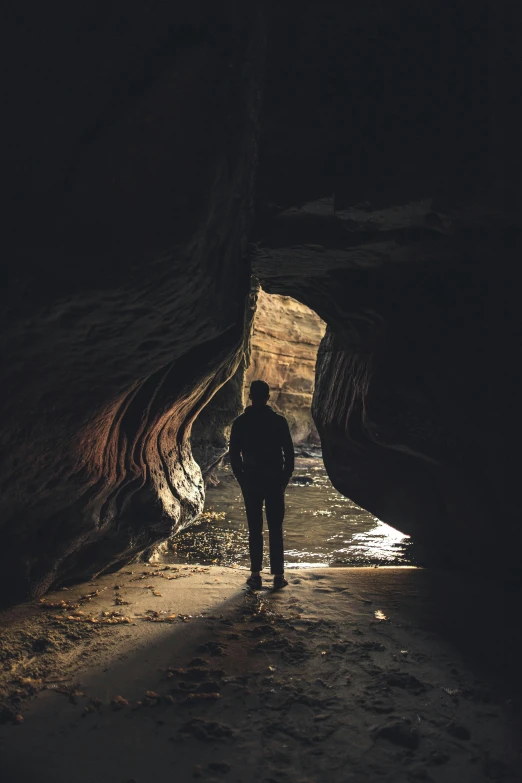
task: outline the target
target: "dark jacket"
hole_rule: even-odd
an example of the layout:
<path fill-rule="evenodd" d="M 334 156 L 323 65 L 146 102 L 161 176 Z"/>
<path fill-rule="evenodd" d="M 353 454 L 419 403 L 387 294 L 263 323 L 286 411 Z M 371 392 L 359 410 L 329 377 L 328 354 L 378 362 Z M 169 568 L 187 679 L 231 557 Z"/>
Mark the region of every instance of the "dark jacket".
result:
<path fill-rule="evenodd" d="M 289 428 L 286 418 L 276 412 L 268 405 L 258 406 L 249 406 L 233 423 L 231 433 L 229 451 L 232 470 L 238 481 L 249 475 L 271 476 L 288 481 L 294 470 L 294 450 Z"/>

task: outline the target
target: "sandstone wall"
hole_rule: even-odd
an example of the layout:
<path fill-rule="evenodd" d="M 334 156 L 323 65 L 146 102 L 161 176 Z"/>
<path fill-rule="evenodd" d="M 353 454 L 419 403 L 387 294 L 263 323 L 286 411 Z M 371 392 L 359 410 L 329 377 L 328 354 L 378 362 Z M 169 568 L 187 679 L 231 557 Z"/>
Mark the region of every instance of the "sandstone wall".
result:
<path fill-rule="evenodd" d="M 314 386 L 315 368 L 318 347 L 327 326 L 316 313 L 305 305 L 288 296 L 269 295 L 260 289 L 251 341 L 251 360 L 245 376 L 244 403 L 248 405 L 248 391 L 251 381 L 258 379 L 265 380 L 271 387 L 270 405 L 287 417 L 295 444 L 319 438 L 311 414 L 311 406 Z"/>
<path fill-rule="evenodd" d="M 235 371 L 243 357 L 250 270 L 246 252 L 251 220 L 264 44 L 263 27 L 255 8 L 232 0 L 220 5 L 207 0 L 184 8 L 156 2 L 144 13 L 142 4 L 128 2 L 122 24 L 120 11 L 110 2 L 100 18 L 96 8 L 37 5 L 10 21 L 10 84 L 5 107 L 7 142 L 3 145 L 6 265 L 2 281 L 0 319 L 1 384 L 0 389 L 0 602 L 10 602 L 71 579 L 86 578 L 122 563 L 191 522 L 203 508 L 204 485 L 190 448 L 191 427 L 199 412 Z"/>

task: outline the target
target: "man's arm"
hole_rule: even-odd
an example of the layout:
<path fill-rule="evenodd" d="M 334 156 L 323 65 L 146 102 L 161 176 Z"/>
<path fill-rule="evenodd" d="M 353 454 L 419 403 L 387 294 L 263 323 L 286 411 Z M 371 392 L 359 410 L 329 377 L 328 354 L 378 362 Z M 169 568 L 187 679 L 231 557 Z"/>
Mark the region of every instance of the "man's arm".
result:
<path fill-rule="evenodd" d="M 240 483 L 243 473 L 243 464 L 241 454 L 241 446 L 242 448 L 241 440 L 240 427 L 236 418 L 232 426 L 229 445 L 229 455 L 231 467 L 235 477 Z"/>
<path fill-rule="evenodd" d="M 284 455 L 284 466 L 283 473 L 285 481 L 288 483 L 294 471 L 294 448 L 287 420 L 283 418 L 282 446 Z"/>

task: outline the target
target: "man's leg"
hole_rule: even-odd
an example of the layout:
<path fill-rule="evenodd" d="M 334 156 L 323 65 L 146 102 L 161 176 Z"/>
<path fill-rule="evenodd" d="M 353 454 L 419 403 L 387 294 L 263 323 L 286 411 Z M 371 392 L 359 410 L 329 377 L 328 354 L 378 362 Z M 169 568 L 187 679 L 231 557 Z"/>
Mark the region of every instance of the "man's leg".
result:
<path fill-rule="evenodd" d="M 269 533 L 270 559 L 271 573 L 275 575 L 282 576 L 284 572 L 283 522 L 285 513 L 284 490 L 281 485 L 278 483 L 267 488 L 265 500 L 266 500 L 266 514 Z"/>
<path fill-rule="evenodd" d="M 242 488 L 246 511 L 249 534 L 249 548 L 252 574 L 259 574 L 262 568 L 263 552 L 263 507 L 264 495 L 263 488 L 258 485 L 253 481 L 245 480 Z"/>

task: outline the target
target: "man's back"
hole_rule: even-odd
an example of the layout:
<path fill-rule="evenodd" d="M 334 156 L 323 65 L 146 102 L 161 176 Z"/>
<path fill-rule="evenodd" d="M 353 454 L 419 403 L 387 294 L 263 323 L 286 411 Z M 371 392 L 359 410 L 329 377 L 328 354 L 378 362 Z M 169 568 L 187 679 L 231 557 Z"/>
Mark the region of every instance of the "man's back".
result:
<path fill-rule="evenodd" d="M 250 406 L 235 421 L 232 427 L 230 442 L 230 459 L 233 472 L 238 476 L 242 473 L 270 473 L 291 475 L 294 468 L 294 457 L 293 446 L 287 421 L 284 416 L 278 414 L 268 405 L 258 406 Z"/>

